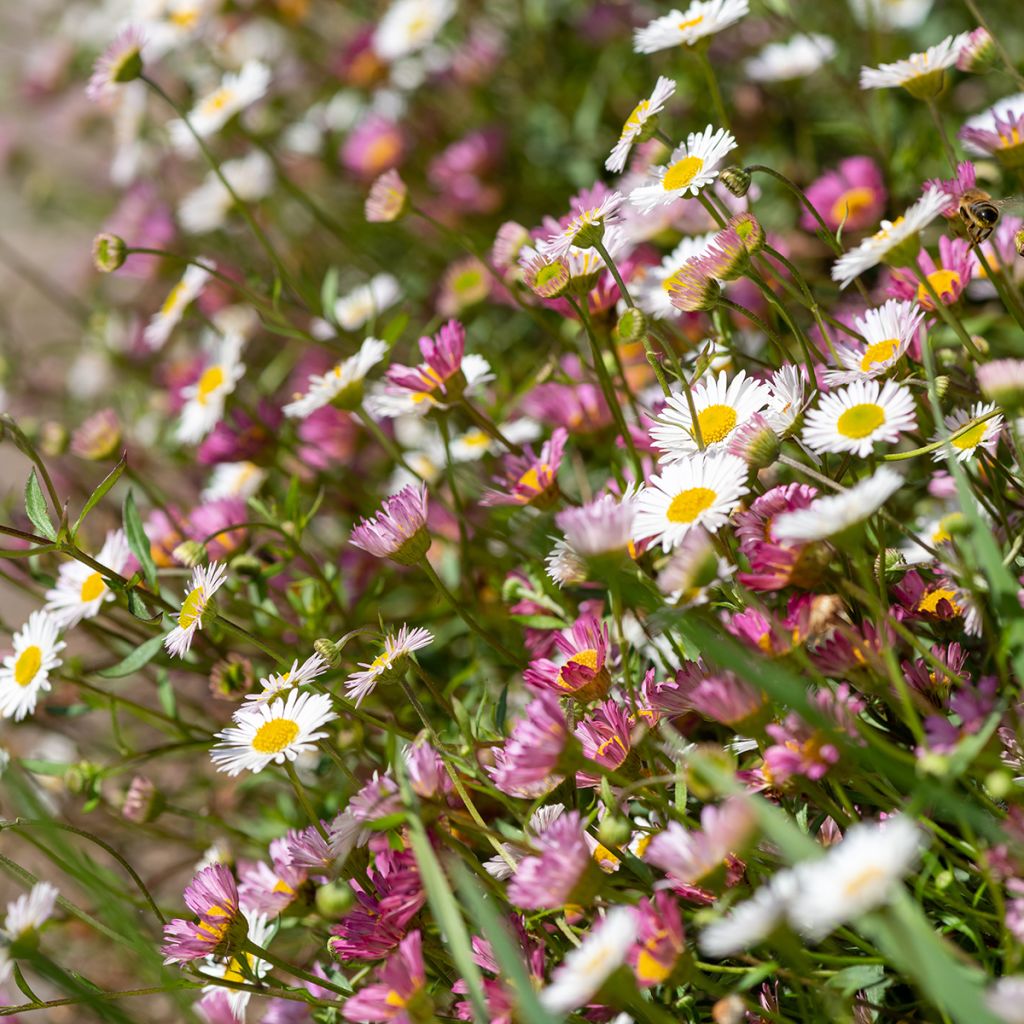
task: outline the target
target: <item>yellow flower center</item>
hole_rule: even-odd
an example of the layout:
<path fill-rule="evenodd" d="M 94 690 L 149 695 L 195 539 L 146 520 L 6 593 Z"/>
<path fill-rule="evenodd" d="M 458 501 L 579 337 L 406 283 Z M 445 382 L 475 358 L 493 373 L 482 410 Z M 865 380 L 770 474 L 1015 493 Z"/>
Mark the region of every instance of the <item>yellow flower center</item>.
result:
<path fill-rule="evenodd" d="M 872 367 L 890 360 L 899 346 L 899 339 L 891 338 L 874 343 L 865 350 L 861 358 L 860 367 L 863 372 L 868 372 Z"/>
<path fill-rule="evenodd" d="M 942 268 L 927 275 L 927 279 L 936 293 L 941 297 L 947 292 L 952 294 L 962 281 L 958 272 Z M 919 303 L 924 303 L 930 301 L 930 296 L 923 283 L 918 285 L 916 298 Z"/>
<path fill-rule="evenodd" d="M 385 996 L 385 1003 L 389 1006 L 399 1008 L 405 1007 L 408 1001 L 396 989 L 390 989 Z"/>
<path fill-rule="evenodd" d="M 88 603 L 98 598 L 106 591 L 107 587 L 101 576 L 98 572 L 92 572 L 84 581 L 80 590 L 80 598 L 83 603 Z"/>
<path fill-rule="evenodd" d="M 706 487 L 694 487 L 682 491 L 673 498 L 667 510 L 666 517 L 671 523 L 691 523 L 703 512 L 713 505 L 717 497 L 716 491 Z"/>
<path fill-rule="evenodd" d="M 874 192 L 866 186 L 861 186 L 849 189 L 843 192 L 835 202 L 831 210 L 831 216 L 834 221 L 841 222 L 851 219 L 861 212 L 870 208 L 874 201 Z"/>
<path fill-rule="evenodd" d="M 705 162 L 698 156 L 687 156 L 672 164 L 667 170 L 662 182 L 664 190 L 671 191 L 686 188 L 702 170 Z"/>
<path fill-rule="evenodd" d="M 709 406 L 700 412 L 697 417 L 702 439 L 706 445 L 724 440 L 736 426 L 737 420 L 737 413 L 732 407 L 722 404 L 715 404 Z"/>
<path fill-rule="evenodd" d="M 234 98 L 234 91 L 228 88 L 222 87 L 217 90 L 201 102 L 199 110 L 201 114 L 208 116 L 222 112 Z"/>
<path fill-rule="evenodd" d="M 384 668 L 388 666 L 390 659 L 388 653 L 386 652 L 378 656 L 371 662 L 370 669 L 375 670 Z"/>
<path fill-rule="evenodd" d="M 14 671 L 14 679 L 17 685 L 24 687 L 28 686 L 34 679 L 39 671 L 42 661 L 42 652 L 40 646 L 32 645 L 24 649 L 15 662 Z"/>
<path fill-rule="evenodd" d="M 284 718 L 277 718 L 269 721 L 260 726 L 252 740 L 252 746 L 255 751 L 262 754 L 275 754 L 279 753 L 291 744 L 299 733 L 299 726 L 295 721 Z"/>
<path fill-rule="evenodd" d="M 964 450 L 976 447 L 984 439 L 986 431 L 986 423 L 980 423 L 958 437 L 952 440 L 952 446 L 960 450 Z"/>
<path fill-rule="evenodd" d="M 961 614 L 961 609 L 955 600 L 956 592 L 948 588 L 938 588 L 923 596 L 918 603 L 917 610 L 931 614 L 936 614 L 939 602 L 944 600 L 949 603 L 955 615 Z"/>
<path fill-rule="evenodd" d="M 232 922 L 233 912 L 218 905 L 210 907 L 197 926 L 197 931 L 202 937 L 213 940 L 217 944 L 225 936 Z M 211 922 L 208 918 L 223 918 L 222 921 Z"/>
<path fill-rule="evenodd" d="M 884 877 L 884 871 L 876 865 L 868 865 L 845 882 L 842 888 L 843 894 L 848 897 L 853 896 L 869 885 Z"/>
<path fill-rule="evenodd" d="M 242 968 L 242 962 L 237 958 L 232 958 L 223 976 L 224 981 L 245 984 L 248 979 Z M 255 963 L 255 957 L 251 954 L 245 954 L 245 959 L 250 969 L 254 967 Z"/>
<path fill-rule="evenodd" d="M 641 949 L 635 967 L 639 980 L 649 985 L 656 985 L 662 983 L 671 972 L 671 966 L 657 959 L 646 949 Z"/>
<path fill-rule="evenodd" d="M 188 30 L 194 27 L 198 20 L 199 10 L 195 7 L 184 7 L 170 13 L 169 20 L 173 25 L 181 29 Z"/>
<path fill-rule="evenodd" d="M 201 405 L 205 405 L 213 393 L 223 385 L 225 378 L 222 366 L 217 365 L 208 368 L 202 373 L 197 385 L 197 400 Z"/>
<path fill-rule="evenodd" d="M 853 439 L 860 439 L 868 436 L 885 423 L 886 419 L 885 410 L 879 405 L 875 403 L 864 403 L 853 406 L 842 413 L 837 422 L 837 431 L 845 437 Z"/>
<path fill-rule="evenodd" d="M 703 15 L 700 15 L 688 20 L 680 22 L 677 27 L 680 31 L 685 31 L 698 25 L 703 21 Z"/>
<path fill-rule="evenodd" d="M 622 133 L 623 138 L 639 129 L 646 120 L 649 107 L 649 101 L 645 99 L 639 102 L 627 119 L 624 125 Z"/>
<path fill-rule="evenodd" d="M 534 491 L 539 491 L 542 489 L 540 481 L 538 469 L 535 467 L 531 467 L 517 480 L 517 487 L 525 488 Z"/>
<path fill-rule="evenodd" d="M 904 222 L 905 217 L 901 215 L 895 221 L 891 222 L 885 223 L 873 237 L 873 241 L 883 241 L 888 239 L 892 231 L 900 226 Z"/>
<path fill-rule="evenodd" d="M 1018 127 L 1015 125 L 1011 128 L 1009 136 L 1000 132 L 999 136 L 1002 144 L 1001 148 L 1013 148 L 1021 144 L 1023 141 Z"/>
<path fill-rule="evenodd" d="M 175 308 L 184 290 L 184 281 L 180 281 L 170 291 L 161 308 L 161 314 L 165 316 L 169 315 Z"/>
<path fill-rule="evenodd" d="M 187 595 L 179 613 L 178 624 L 183 629 L 188 629 L 201 617 L 205 603 L 205 594 L 203 586 L 198 586 Z"/>

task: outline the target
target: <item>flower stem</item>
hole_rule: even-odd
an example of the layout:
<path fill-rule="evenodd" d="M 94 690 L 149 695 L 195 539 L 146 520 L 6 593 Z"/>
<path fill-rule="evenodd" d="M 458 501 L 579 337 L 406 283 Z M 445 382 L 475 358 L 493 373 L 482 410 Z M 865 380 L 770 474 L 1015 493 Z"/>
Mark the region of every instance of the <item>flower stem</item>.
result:
<path fill-rule="evenodd" d="M 728 117 L 713 66 L 707 54 L 706 45 L 697 45 L 693 49 L 704 74 L 712 100 L 719 126 L 728 130 L 730 126 Z"/>
<path fill-rule="evenodd" d="M 285 770 L 298 800 L 308 818 L 325 842 L 329 842 L 329 836 L 319 816 L 314 810 L 298 777 L 292 762 L 286 760 L 284 764 Z"/>

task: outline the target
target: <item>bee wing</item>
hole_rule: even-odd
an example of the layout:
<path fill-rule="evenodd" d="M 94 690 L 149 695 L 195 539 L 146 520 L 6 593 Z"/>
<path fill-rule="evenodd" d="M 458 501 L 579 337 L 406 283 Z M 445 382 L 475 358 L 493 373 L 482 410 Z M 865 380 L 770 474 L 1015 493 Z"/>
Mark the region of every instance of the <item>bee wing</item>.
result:
<path fill-rule="evenodd" d="M 991 201 L 998 208 L 1001 214 L 1024 214 L 1024 195 L 1017 195 Z"/>

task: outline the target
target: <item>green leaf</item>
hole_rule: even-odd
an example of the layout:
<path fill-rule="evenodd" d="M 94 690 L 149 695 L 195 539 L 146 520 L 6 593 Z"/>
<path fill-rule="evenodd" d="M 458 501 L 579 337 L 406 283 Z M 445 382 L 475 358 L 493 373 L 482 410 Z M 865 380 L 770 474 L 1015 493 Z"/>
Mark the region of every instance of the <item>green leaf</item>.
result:
<path fill-rule="evenodd" d="M 39 532 L 50 541 L 56 540 L 57 534 L 49 516 L 44 498 L 34 468 L 28 479 L 25 490 L 25 506 L 28 517 Z"/>
<path fill-rule="evenodd" d="M 156 582 L 157 570 L 150 551 L 150 543 L 142 524 L 132 492 L 129 488 L 123 507 L 123 518 L 126 535 L 130 548 L 141 566 L 145 577 L 150 587 L 156 590 Z"/>
<path fill-rule="evenodd" d="M 402 333 L 409 322 L 409 314 L 402 313 L 390 320 L 379 336 L 384 341 L 391 345 L 395 342 Z"/>
<path fill-rule="evenodd" d="M 321 288 L 321 312 L 323 317 L 331 323 L 335 323 L 334 309 L 338 294 L 339 273 L 337 267 L 331 265 L 324 277 Z"/>
<path fill-rule="evenodd" d="M 147 623 L 155 623 L 159 621 L 160 617 L 159 613 L 154 614 L 139 595 L 138 591 L 133 588 L 128 590 L 126 594 L 128 609 L 133 616 Z"/>
<path fill-rule="evenodd" d="M 163 643 L 164 635 L 157 635 L 144 642 L 119 662 L 114 665 L 99 671 L 96 674 L 104 678 L 121 678 L 133 674 L 150 662 L 160 651 Z"/>
<path fill-rule="evenodd" d="M 177 718 L 177 714 L 176 695 L 168 674 L 162 671 L 157 686 L 158 697 L 160 702 L 161 707 L 165 714 L 172 718 Z"/>
<path fill-rule="evenodd" d="M 126 452 L 123 452 L 119 461 L 92 493 L 86 502 L 71 531 L 71 537 L 73 541 L 80 526 L 88 514 L 111 489 L 123 473 L 126 467 Z"/>

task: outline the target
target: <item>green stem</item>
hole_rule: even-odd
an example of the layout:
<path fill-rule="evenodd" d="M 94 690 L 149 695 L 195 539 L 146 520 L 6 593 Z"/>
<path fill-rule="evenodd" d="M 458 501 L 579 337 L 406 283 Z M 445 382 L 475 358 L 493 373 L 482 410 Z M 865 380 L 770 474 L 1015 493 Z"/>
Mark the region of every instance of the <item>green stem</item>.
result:
<path fill-rule="evenodd" d="M 707 45 L 699 44 L 692 48 L 700 64 L 705 77 L 719 126 L 728 130 L 730 125 L 717 79 L 713 66 L 707 54 Z"/>
<path fill-rule="evenodd" d="M 925 101 L 934 125 L 939 136 L 946 158 L 950 165 L 952 174 L 955 180 L 957 174 L 957 160 L 956 155 L 947 133 L 936 104 L 934 98 L 930 98 Z"/>
<path fill-rule="evenodd" d="M 287 775 L 299 802 L 307 816 L 325 842 L 329 842 L 329 836 L 319 816 L 312 807 L 304 788 L 298 777 L 292 762 L 286 760 L 284 766 Z"/>

